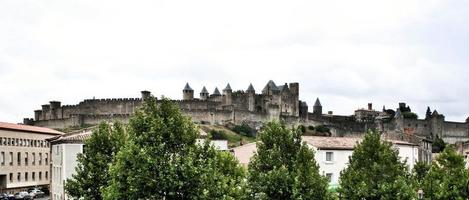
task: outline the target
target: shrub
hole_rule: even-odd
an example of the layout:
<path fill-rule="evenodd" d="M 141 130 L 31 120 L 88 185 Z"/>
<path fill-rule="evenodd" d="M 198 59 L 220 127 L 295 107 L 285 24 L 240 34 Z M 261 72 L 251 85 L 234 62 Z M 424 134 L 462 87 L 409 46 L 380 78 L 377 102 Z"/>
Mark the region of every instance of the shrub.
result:
<path fill-rule="evenodd" d="M 320 133 L 330 133 L 330 129 L 327 127 L 323 125 L 318 125 L 320 126 L 315 127 L 315 130 Z"/>
<path fill-rule="evenodd" d="M 227 140 L 225 133 L 223 130 L 210 130 L 210 132 L 209 133 L 212 140 Z"/>
<path fill-rule="evenodd" d="M 311 125 L 309 127 L 308 125 L 308 130 L 315 130 L 315 127 Z"/>
<path fill-rule="evenodd" d="M 303 125 L 299 125 L 299 127 L 300 131 L 304 134 L 306 131 L 306 127 Z"/>
<path fill-rule="evenodd" d="M 243 125 L 235 125 L 232 129 L 232 131 L 244 136 L 252 137 L 256 135 L 253 134 L 255 134 L 255 130 L 246 124 L 241 124 Z"/>

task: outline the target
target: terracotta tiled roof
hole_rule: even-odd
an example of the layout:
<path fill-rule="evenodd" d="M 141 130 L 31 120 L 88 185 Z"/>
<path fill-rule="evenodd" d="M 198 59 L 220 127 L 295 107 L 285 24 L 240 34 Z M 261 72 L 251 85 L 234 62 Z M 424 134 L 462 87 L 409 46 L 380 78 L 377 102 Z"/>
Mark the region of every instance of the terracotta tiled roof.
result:
<path fill-rule="evenodd" d="M 362 140 L 361 138 L 345 137 L 329 137 L 309 136 L 303 136 L 302 139 L 309 144 L 319 149 L 338 149 L 349 150 L 353 150 L 357 143 L 358 144 Z"/>
<path fill-rule="evenodd" d="M 83 143 L 86 138 L 87 140 L 90 136 L 91 138 L 92 131 L 90 130 L 87 131 L 71 133 L 64 135 L 60 136 L 50 139 L 50 141 L 52 144 L 65 143 Z"/>
<path fill-rule="evenodd" d="M 322 149 L 334 149 L 353 150 L 355 146 L 363 140 L 363 138 L 349 137 L 329 137 L 309 136 L 304 136 L 301 138 L 309 144 L 317 148 Z M 387 141 L 393 143 L 391 144 L 400 145 L 419 146 L 416 144 L 404 141 L 395 140 L 391 140 L 385 139 Z"/>
<path fill-rule="evenodd" d="M 14 130 L 19 131 L 30 132 L 37 133 L 41 133 L 55 135 L 62 135 L 65 133 L 58 131 L 54 130 L 49 128 L 41 127 L 27 125 L 13 124 L 15 123 L 0 122 L 0 129 Z"/>

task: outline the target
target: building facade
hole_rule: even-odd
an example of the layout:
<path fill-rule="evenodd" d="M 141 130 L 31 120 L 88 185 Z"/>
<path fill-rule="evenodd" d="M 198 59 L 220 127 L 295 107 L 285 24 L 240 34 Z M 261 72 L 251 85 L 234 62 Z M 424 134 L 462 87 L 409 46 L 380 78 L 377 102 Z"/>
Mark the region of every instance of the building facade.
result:
<path fill-rule="evenodd" d="M 45 139 L 64 134 L 58 131 L 47 128 L 0 122 L 0 192 L 7 193 L 14 193 L 27 190 L 28 189 L 36 186 L 49 187 L 50 175 L 50 164 L 51 158 L 50 151 L 50 143 Z"/>
<path fill-rule="evenodd" d="M 72 133 L 49 139 L 51 146 L 51 154 L 52 162 L 51 171 L 52 175 L 50 183 L 51 190 L 51 200 L 64 200 L 69 199 L 64 189 L 64 183 L 75 173 L 75 169 L 78 164 L 77 158 L 78 154 L 83 152 L 83 143 L 86 138 L 90 137 L 92 131 L 83 131 L 85 132 Z"/>
<path fill-rule="evenodd" d="M 302 139 L 306 142 L 309 147 L 315 151 L 315 160 L 319 166 L 319 170 L 322 175 L 328 177 L 330 182 L 330 186 L 338 186 L 341 171 L 347 167 L 349 159 L 353 152 L 355 146 L 362 141 L 362 138 L 346 137 L 329 137 L 307 136 L 303 136 Z M 401 141 L 387 140 L 392 143 L 394 148 L 398 150 L 401 161 L 406 161 L 407 166 L 409 171 L 412 170 L 416 162 L 419 161 L 419 146 L 420 145 Z M 233 154 L 243 166 L 247 167 L 251 158 L 257 151 L 256 143 L 251 143 L 231 149 Z"/>

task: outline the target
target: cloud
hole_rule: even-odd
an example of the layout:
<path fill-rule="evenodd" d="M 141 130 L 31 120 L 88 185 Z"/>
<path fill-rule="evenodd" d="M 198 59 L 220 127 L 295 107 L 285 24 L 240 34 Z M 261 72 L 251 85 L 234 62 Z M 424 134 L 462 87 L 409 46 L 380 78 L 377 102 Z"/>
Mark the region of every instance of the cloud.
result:
<path fill-rule="evenodd" d="M 19 0 L 0 2 L 0 87 L 4 96 L 0 100 L 0 120 L 18 122 L 24 117 L 32 116 L 34 110 L 51 100 L 59 100 L 66 104 L 75 104 L 86 98 L 139 97 L 139 90 L 148 89 L 158 96 L 164 95 L 173 98 L 180 98 L 182 88 L 187 81 L 197 92 L 205 85 L 211 93 L 215 87 L 222 89 L 229 82 L 234 89 L 246 89 L 251 82 L 259 93 L 267 81 L 271 79 L 280 84 L 287 82 L 300 82 L 300 98 L 312 105 L 316 97 L 320 97 L 326 110 L 333 110 L 335 114 L 351 115 L 356 108 L 365 107 L 367 102 L 373 102 L 376 109 L 385 104 L 388 108 L 396 108 L 399 101 L 406 101 L 422 117 L 428 104 L 451 120 L 463 121 L 469 114 L 469 106 L 465 101 L 468 97 L 469 86 L 467 78 L 469 61 L 466 55 L 469 49 L 468 3 L 452 0 L 342 1 L 221 1 L 217 0 L 189 1 L 90 1 L 35 1 Z"/>

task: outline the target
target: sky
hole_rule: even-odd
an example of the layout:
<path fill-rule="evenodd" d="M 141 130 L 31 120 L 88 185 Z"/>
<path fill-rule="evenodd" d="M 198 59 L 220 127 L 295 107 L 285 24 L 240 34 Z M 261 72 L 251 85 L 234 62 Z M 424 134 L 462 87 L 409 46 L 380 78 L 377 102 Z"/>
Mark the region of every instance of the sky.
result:
<path fill-rule="evenodd" d="M 312 106 L 316 98 L 320 99 L 324 110 L 341 115 L 348 115 L 372 102 L 375 109 L 397 108 L 399 102 L 406 102 L 420 117 L 424 117 L 427 105 L 445 115 L 447 120 L 463 122 L 469 115 L 469 1 L 445 0 L 397 0 L 387 1 L 365 0 L 343 1 L 336 0 L 320 1 L 308 0 L 304 1 L 248 0 L 227 1 L 223 0 L 142 0 L 130 1 L 108 0 L 1 0 L 0 5 L 0 121 L 21 122 L 24 117 L 33 117 L 35 110 L 52 100 L 61 101 L 63 105 L 72 105 L 89 98 L 121 98 L 140 97 L 140 90 L 150 90 L 154 96 L 181 99 L 183 86 L 188 82 L 198 95 L 204 85 L 211 92 L 217 87 L 222 90 L 229 82 L 234 90 L 246 90 L 250 82 L 259 93 L 270 79 L 279 85 L 292 82 L 300 83 L 300 99 Z"/>

